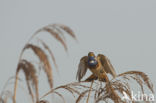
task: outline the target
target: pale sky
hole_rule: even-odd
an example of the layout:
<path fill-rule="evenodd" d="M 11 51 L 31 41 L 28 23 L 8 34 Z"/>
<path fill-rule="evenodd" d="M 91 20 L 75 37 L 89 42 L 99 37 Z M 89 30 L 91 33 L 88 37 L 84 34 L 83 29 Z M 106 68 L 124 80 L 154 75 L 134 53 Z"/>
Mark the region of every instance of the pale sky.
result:
<path fill-rule="evenodd" d="M 72 28 L 76 35 L 79 42 L 76 42 L 66 35 L 69 49 L 68 55 L 64 52 L 61 45 L 55 41 L 52 41 L 51 43 L 53 51 L 56 56 L 57 63 L 59 66 L 59 74 L 54 69 L 54 82 L 56 86 L 75 81 L 76 74 L 79 61 L 82 56 L 87 55 L 90 50 L 96 53 L 96 54 L 101 53 L 107 56 L 111 61 L 115 69 L 118 74 L 123 72 L 132 70 L 136 70 L 144 72 L 149 76 L 153 83 L 155 88 L 156 82 L 156 45 L 156 0 L 129 0 L 131 1 L 123 0 L 76 0 L 78 1 L 70 0 L 63 1 L 55 0 L 0 0 L 0 64 L 0 91 L 9 77 L 15 75 L 15 71 L 17 66 L 19 56 L 21 51 L 25 44 L 34 32 L 40 28 L 48 24 L 53 23 L 61 23 L 67 25 Z M 46 79 L 45 82 L 41 82 L 41 87 L 45 86 L 42 83 L 47 83 Z M 47 34 L 44 38 L 49 40 L 49 36 Z"/>

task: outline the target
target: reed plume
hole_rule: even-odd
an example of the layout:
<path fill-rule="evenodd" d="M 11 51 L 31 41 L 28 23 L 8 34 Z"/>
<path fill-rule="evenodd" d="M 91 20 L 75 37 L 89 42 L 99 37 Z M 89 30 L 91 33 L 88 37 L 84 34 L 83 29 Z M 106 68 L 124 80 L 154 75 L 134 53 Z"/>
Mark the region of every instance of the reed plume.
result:
<path fill-rule="evenodd" d="M 60 89 L 64 89 L 68 91 L 68 92 L 72 94 L 75 99 L 75 102 L 78 103 L 83 103 L 80 101 L 84 101 L 85 99 L 86 103 L 90 103 L 91 102 L 87 102 L 88 96 L 88 94 L 90 97 L 91 99 L 92 97 L 92 102 L 96 103 L 103 102 L 108 103 L 111 101 L 115 103 L 128 103 L 130 102 L 135 103 L 135 101 L 126 101 L 121 98 L 125 95 L 123 94 L 126 93 L 129 98 L 132 99 L 131 97 L 132 93 L 131 95 L 132 88 L 130 86 L 131 83 L 130 80 L 135 80 L 139 85 L 141 89 L 142 93 L 144 93 L 144 88 L 147 87 L 148 87 L 149 91 L 154 94 L 153 85 L 152 83 L 146 74 L 142 72 L 138 71 L 129 71 L 118 75 L 115 79 L 110 80 L 106 82 L 96 81 L 93 82 L 93 86 L 89 86 L 87 85 L 92 85 L 91 82 L 79 82 L 71 83 L 57 87 L 51 90 L 43 96 L 42 96 L 41 100 L 42 99 L 48 95 L 51 94 L 55 94 L 55 90 L 56 91 Z M 150 102 L 148 101 L 144 101 L 148 103 Z M 91 93 L 92 95 L 89 95 Z"/>
<path fill-rule="evenodd" d="M 48 46 L 42 39 L 38 39 L 41 44 L 43 45 L 44 49 L 44 50 L 39 46 L 31 43 L 31 40 L 35 39 L 36 34 L 37 35 L 39 35 L 40 32 L 47 32 L 62 44 L 66 52 L 68 50 L 67 45 L 65 41 L 65 37 L 64 35 L 65 33 L 70 35 L 70 36 L 76 40 L 76 37 L 73 31 L 68 26 L 61 24 L 50 24 L 36 31 L 28 41 L 24 47 L 20 55 L 19 62 L 16 71 L 16 78 L 15 82 L 14 91 L 13 99 L 14 103 L 16 103 L 16 94 L 18 82 L 18 75 L 20 70 L 23 70 L 24 74 L 26 78 L 26 81 L 29 93 L 30 94 L 32 98 L 32 102 L 39 102 L 38 78 L 37 73 L 36 75 L 36 70 L 35 66 L 31 63 L 31 61 L 23 59 L 22 57 L 25 51 L 28 49 L 32 50 L 34 53 L 38 58 L 42 67 L 47 75 L 48 81 L 50 88 L 53 88 L 53 78 L 52 67 L 47 55 L 48 54 L 44 51 L 47 50 L 50 55 L 52 60 L 53 60 L 54 64 L 54 65 L 57 69 L 57 66 L 55 58 L 52 51 L 51 50 Z M 35 88 L 36 96 L 35 94 L 36 100 L 34 100 L 34 95 L 31 88 L 30 81 L 32 81 Z M 63 98 L 60 93 L 56 92 L 55 93 Z"/>
<path fill-rule="evenodd" d="M 26 84 L 29 94 L 31 97 L 33 103 L 49 103 L 49 101 L 44 98 L 50 94 L 54 94 L 61 98 L 63 103 L 66 103 L 66 100 L 63 94 L 58 90 L 63 90 L 63 92 L 67 91 L 71 94 L 76 103 L 82 103 L 82 101 L 85 101 L 86 103 L 90 103 L 90 101 L 97 103 L 102 102 L 109 103 L 110 101 L 116 103 L 125 103 L 129 102 L 122 99 L 122 98 L 125 92 L 129 98 L 132 99 L 131 96 L 131 91 L 132 89 L 130 85 L 132 80 L 136 81 L 136 82 L 140 88 L 142 93 L 146 92 L 145 91 L 145 87 L 152 93 L 154 94 L 153 85 L 149 78 L 145 73 L 138 71 L 130 71 L 117 75 L 116 78 L 110 79 L 110 81 L 106 74 L 106 82 L 102 82 L 97 80 L 90 82 L 81 81 L 83 82 L 74 82 L 56 87 L 54 89 L 53 84 L 54 80 L 53 79 L 53 66 L 50 61 L 48 57 L 48 53 L 49 54 L 54 64 L 55 69 L 56 68 L 58 67 L 56 62 L 55 57 L 52 51 L 49 47 L 47 43 L 41 39 L 37 40 L 42 44 L 43 48 L 30 42 L 35 39 L 36 39 L 36 35 L 39 35 L 41 31 L 42 32 L 47 32 L 58 41 L 62 45 L 66 52 L 68 51 L 68 48 L 66 43 L 66 39 L 64 35 L 65 34 L 69 34 L 73 39 L 77 40 L 75 35 L 71 28 L 65 25 L 61 24 L 50 24 L 48 25 L 43 27 L 38 30 L 33 34 L 25 45 L 20 55 L 19 60 L 16 71 L 14 86 L 14 92 L 6 90 L 1 92 L 0 99 L 0 103 L 7 103 L 9 97 L 14 102 L 12 103 L 16 103 L 16 97 L 20 71 L 24 73 Z M 39 63 L 44 71 L 47 77 L 50 90 L 42 96 L 40 98 L 39 94 L 38 82 L 39 83 L 37 72 L 38 68 L 36 68 L 34 64 L 29 60 L 23 58 L 24 53 L 28 50 L 28 49 L 34 52 L 34 54 L 38 59 L 40 63 Z M 130 101 L 133 103 L 136 101 Z M 147 102 L 149 101 L 144 101 Z"/>

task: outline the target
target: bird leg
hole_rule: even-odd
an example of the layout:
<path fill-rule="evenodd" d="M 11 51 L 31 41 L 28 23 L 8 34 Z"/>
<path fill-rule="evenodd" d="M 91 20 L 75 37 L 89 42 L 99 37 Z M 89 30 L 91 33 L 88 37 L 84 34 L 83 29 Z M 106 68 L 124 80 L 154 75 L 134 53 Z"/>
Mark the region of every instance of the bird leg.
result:
<path fill-rule="evenodd" d="M 85 81 L 86 82 L 90 82 L 94 80 L 97 80 L 99 78 L 93 74 L 89 76 Z"/>
<path fill-rule="evenodd" d="M 104 72 L 100 74 L 98 79 L 100 80 L 98 81 L 109 82 L 108 76 L 107 76 L 106 72 Z"/>

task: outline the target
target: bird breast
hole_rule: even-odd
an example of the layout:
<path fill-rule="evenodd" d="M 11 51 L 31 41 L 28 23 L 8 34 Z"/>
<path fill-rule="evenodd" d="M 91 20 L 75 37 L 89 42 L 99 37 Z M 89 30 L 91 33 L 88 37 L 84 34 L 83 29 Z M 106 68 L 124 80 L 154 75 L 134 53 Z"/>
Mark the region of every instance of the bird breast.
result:
<path fill-rule="evenodd" d="M 98 77 L 99 76 L 102 74 L 103 74 L 104 70 L 103 67 L 99 61 L 98 64 L 96 67 L 92 68 L 90 68 L 90 71 L 95 75 Z"/>

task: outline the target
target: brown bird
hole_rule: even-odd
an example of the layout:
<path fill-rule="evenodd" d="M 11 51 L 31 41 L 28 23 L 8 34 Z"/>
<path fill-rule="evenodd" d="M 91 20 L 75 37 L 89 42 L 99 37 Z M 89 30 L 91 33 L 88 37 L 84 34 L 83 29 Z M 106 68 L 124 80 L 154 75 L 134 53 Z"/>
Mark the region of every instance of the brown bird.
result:
<path fill-rule="evenodd" d="M 98 79 L 98 80 L 103 81 L 105 82 L 107 78 L 108 80 L 106 73 L 110 73 L 113 77 L 114 78 L 116 77 L 116 73 L 112 65 L 107 57 L 102 54 L 98 54 L 98 56 L 96 57 L 93 52 L 89 52 L 88 55 L 89 56 L 85 56 L 81 58 L 78 68 L 76 79 L 78 79 L 78 81 L 82 81 L 81 80 L 86 73 L 87 69 L 89 68 L 89 69 L 93 74 L 86 79 L 85 81 L 90 81 Z"/>

